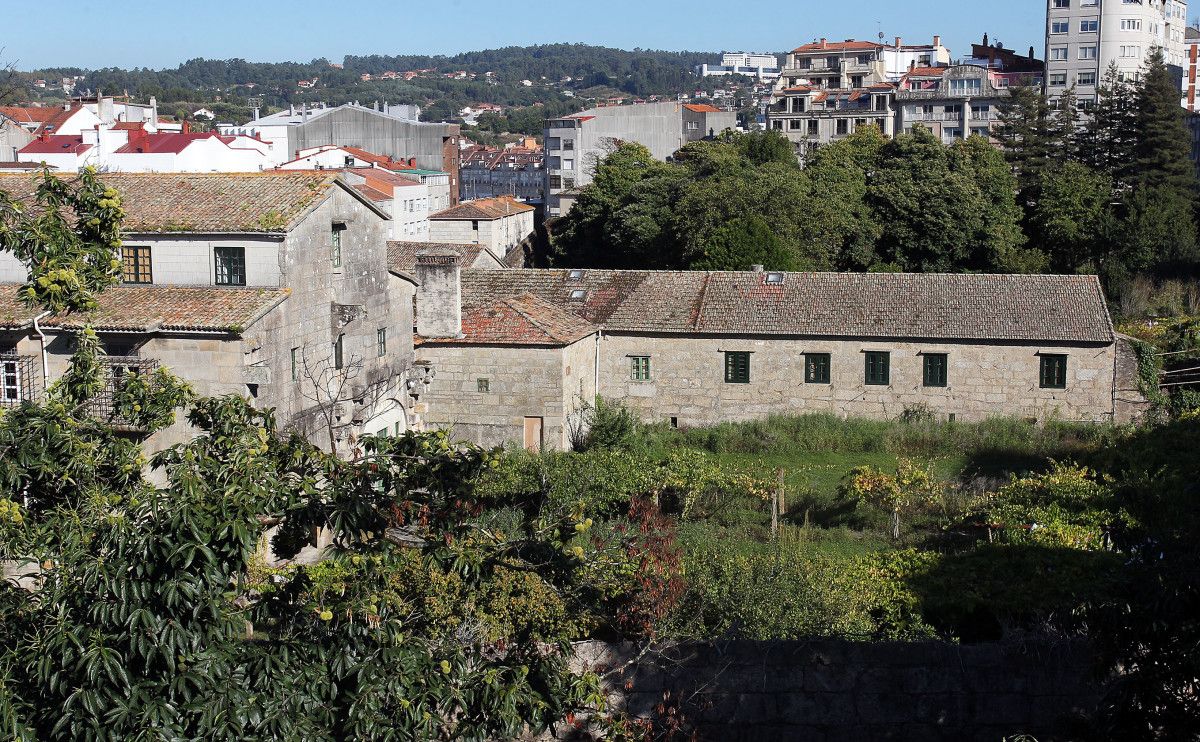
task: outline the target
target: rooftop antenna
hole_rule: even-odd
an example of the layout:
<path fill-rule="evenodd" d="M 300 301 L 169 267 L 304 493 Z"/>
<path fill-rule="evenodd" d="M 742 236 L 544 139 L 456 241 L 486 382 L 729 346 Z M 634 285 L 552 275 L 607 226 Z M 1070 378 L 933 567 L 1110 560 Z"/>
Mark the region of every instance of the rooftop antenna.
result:
<path fill-rule="evenodd" d="M 260 109 L 263 103 L 263 98 L 258 96 L 248 98 L 248 104 L 253 108 L 254 114 L 254 120 L 260 119 Z"/>

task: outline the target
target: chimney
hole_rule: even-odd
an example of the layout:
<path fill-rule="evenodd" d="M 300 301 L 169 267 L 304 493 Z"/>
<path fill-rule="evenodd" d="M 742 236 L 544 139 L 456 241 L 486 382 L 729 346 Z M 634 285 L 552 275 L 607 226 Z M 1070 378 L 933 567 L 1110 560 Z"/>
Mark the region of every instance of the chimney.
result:
<path fill-rule="evenodd" d="M 935 48 L 941 46 L 941 39 L 940 35 L 933 35 L 933 45 Z"/>
<path fill-rule="evenodd" d="M 460 267 L 461 253 L 456 249 L 431 247 L 417 251 L 415 272 L 418 285 L 416 296 L 416 321 L 417 334 L 426 338 L 456 338 L 462 336 Z"/>
<path fill-rule="evenodd" d="M 750 266 L 753 273 L 760 273 L 764 272 L 764 264 L 754 264 Z"/>
<path fill-rule="evenodd" d="M 295 116 L 296 112 L 295 108 L 294 103 L 293 103 L 289 105 L 289 116 Z"/>
<path fill-rule="evenodd" d="M 896 36 L 895 39 L 895 46 L 898 50 L 901 47 L 902 43 L 902 39 L 900 36 Z"/>
<path fill-rule="evenodd" d="M 408 166 L 415 169 L 416 167 L 417 162 L 415 157 L 411 157 L 409 158 L 408 159 Z"/>
<path fill-rule="evenodd" d="M 157 133 L 158 121 L 158 107 L 156 97 L 152 96 L 150 98 L 150 120 L 144 124 L 144 128 L 151 133 Z"/>
<path fill-rule="evenodd" d="M 987 33 L 985 32 L 983 35 L 982 42 L 982 46 L 986 46 L 985 47 L 989 45 L 989 38 Z"/>
<path fill-rule="evenodd" d="M 825 37 L 821 37 L 823 38 L 820 38 L 820 48 L 825 49 L 827 46 L 827 40 Z"/>
<path fill-rule="evenodd" d="M 187 134 L 191 132 L 190 126 L 189 122 L 185 121 L 182 124 L 182 133 Z"/>
<path fill-rule="evenodd" d="M 107 126 L 111 126 L 115 121 L 113 99 L 110 97 L 101 97 L 98 102 L 98 116 L 101 122 Z"/>
<path fill-rule="evenodd" d="M 1034 47 L 1031 45 L 1029 48 L 1029 59 L 1033 60 L 1034 59 L 1035 51 Z"/>

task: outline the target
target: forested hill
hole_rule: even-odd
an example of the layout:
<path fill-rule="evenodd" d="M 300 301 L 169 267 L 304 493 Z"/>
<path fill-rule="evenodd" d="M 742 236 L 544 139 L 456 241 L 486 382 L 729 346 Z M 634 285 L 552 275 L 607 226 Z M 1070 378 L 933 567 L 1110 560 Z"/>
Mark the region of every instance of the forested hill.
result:
<path fill-rule="evenodd" d="M 62 75 L 85 74 L 80 87 L 91 90 L 126 91 L 136 95 L 158 94 L 169 99 L 198 99 L 197 92 L 217 93 L 252 84 L 257 95 L 287 101 L 296 98 L 298 81 L 318 79 L 314 92 L 321 89 L 339 91 L 357 86 L 362 74 L 432 70 L 428 75 L 464 71 L 475 74 L 481 83 L 484 73 L 492 72 L 499 86 L 506 87 L 526 80 L 556 84 L 570 76 L 569 87 L 579 89 L 605 84 L 635 95 L 679 93 L 695 83 L 694 65 L 718 60 L 717 52 L 674 52 L 636 49 L 632 51 L 580 44 L 551 44 L 468 52 L 451 56 L 403 55 L 345 56 L 339 69 L 323 58 L 304 63 L 292 62 L 262 63 L 236 59 L 225 60 L 193 59 L 169 70 L 107 68 L 89 71 L 63 68 L 31 71 L 31 76 L 53 80 Z"/>

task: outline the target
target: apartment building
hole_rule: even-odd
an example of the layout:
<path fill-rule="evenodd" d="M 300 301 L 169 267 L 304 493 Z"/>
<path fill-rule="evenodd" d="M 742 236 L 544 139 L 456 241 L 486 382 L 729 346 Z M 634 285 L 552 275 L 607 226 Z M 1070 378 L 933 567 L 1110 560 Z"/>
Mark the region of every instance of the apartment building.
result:
<path fill-rule="evenodd" d="M 795 147 L 798 157 L 804 159 L 817 147 L 848 136 L 861 126 L 875 125 L 888 137 L 895 133 L 897 116 L 895 93 L 904 81 L 920 71 L 932 71 L 935 76 L 950 62 L 950 50 L 941 43 L 941 36 L 934 36 L 930 44 L 905 44 L 898 36 L 891 45 L 859 40 L 830 41 L 825 38 L 801 46 L 788 53 L 784 69 L 767 107 L 767 127 L 782 133 Z"/>
<path fill-rule="evenodd" d="M 1167 65 L 1179 78 L 1183 95 L 1183 68 L 1186 63 L 1185 32 L 1187 24 L 1187 3 L 1176 0 L 1048 0 L 1045 36 L 1046 60 L 1045 91 L 1053 101 L 1073 86 L 1081 109 L 1094 107 L 1102 80 L 1110 66 L 1115 66 L 1117 73 L 1127 80 L 1137 80 L 1151 50 L 1156 47 L 1162 48 Z"/>
<path fill-rule="evenodd" d="M 696 74 L 702 77 L 741 75 L 755 78 L 760 81 L 775 80 L 779 78 L 781 69 L 778 59 L 773 54 L 738 52 L 724 52 L 720 63 L 716 65 L 702 64 L 695 68 Z"/>
<path fill-rule="evenodd" d="M 545 179 L 544 168 L 545 152 L 531 137 L 519 145 L 498 148 L 473 145 L 463 149 L 461 169 L 461 199 L 466 200 L 504 196 L 514 197 L 529 202 L 542 202 L 544 195 Z"/>
<path fill-rule="evenodd" d="M 546 168 L 546 213 L 550 216 L 565 214 L 572 204 L 571 193 L 590 182 L 596 162 L 607 154 L 617 142 L 637 142 L 647 147 L 656 159 L 666 160 L 686 143 L 714 136 L 737 125 L 736 113 L 705 104 L 685 104 L 676 101 L 592 108 L 566 117 L 546 120 L 544 133 Z"/>
<path fill-rule="evenodd" d="M 992 131 L 999 123 L 999 106 L 1009 96 L 1008 81 L 1004 74 L 982 66 L 965 64 L 946 67 L 914 69 L 903 79 L 895 94 L 897 118 L 896 129 L 899 133 L 910 133 L 915 125 L 922 125 L 947 144 L 977 134 L 990 139 Z"/>

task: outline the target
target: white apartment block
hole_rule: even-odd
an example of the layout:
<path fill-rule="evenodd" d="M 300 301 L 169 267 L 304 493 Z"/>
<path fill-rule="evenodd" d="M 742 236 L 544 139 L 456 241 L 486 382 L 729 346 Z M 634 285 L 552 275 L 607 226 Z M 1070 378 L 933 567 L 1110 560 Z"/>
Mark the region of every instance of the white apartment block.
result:
<path fill-rule="evenodd" d="M 779 60 L 772 54 L 767 54 L 740 52 L 725 52 L 719 65 L 702 64 L 696 67 L 696 73 L 701 77 L 718 76 L 744 75 L 761 80 L 776 80 L 780 75 L 780 67 Z"/>
<path fill-rule="evenodd" d="M 1161 46 L 1167 64 L 1180 76 L 1186 60 L 1185 31 L 1187 23 L 1187 4 L 1176 0 L 1048 0 L 1046 28 L 1046 93 L 1054 100 L 1073 85 L 1081 108 L 1087 109 L 1095 104 L 1099 84 L 1112 64 L 1126 80 L 1137 80 L 1151 50 Z"/>

